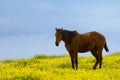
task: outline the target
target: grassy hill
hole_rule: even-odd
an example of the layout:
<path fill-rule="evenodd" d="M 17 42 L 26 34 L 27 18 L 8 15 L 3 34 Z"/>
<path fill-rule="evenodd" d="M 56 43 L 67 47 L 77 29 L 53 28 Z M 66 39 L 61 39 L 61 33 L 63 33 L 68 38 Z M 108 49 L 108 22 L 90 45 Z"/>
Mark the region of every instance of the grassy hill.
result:
<path fill-rule="evenodd" d="M 32 58 L 24 59 L 12 60 L 8 60 L 0 61 L 0 80 L 119 80 L 120 78 L 120 53 L 114 53 L 114 54 L 106 56 L 103 56 L 103 64 L 102 69 L 93 70 L 92 68 L 95 62 L 95 61 L 94 57 L 83 57 L 79 56 L 79 65 L 78 70 L 74 70 L 71 68 L 71 64 L 69 56 L 51 56 L 41 55 L 37 55 Z"/>

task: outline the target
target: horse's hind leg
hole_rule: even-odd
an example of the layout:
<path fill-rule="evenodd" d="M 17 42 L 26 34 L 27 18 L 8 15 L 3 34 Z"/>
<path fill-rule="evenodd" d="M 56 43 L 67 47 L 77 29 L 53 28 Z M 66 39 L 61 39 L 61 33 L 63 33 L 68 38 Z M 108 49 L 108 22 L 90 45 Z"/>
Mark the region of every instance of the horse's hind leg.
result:
<path fill-rule="evenodd" d="M 96 65 L 97 66 L 99 61 L 98 56 L 98 54 L 96 50 L 92 50 L 94 51 L 91 51 L 92 55 L 95 57 L 96 61 L 95 66 L 94 64 L 93 69 L 96 69 Z"/>
<path fill-rule="evenodd" d="M 102 50 L 97 51 L 99 52 L 99 57 L 98 55 L 99 59 L 99 68 L 103 67 L 102 66 L 102 58 L 103 60 L 102 55 Z"/>

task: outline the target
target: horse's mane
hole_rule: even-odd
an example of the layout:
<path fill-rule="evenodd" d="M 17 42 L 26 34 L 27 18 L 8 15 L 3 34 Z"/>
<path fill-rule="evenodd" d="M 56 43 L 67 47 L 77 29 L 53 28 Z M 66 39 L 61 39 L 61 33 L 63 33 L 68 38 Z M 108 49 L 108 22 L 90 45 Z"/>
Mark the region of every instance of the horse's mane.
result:
<path fill-rule="evenodd" d="M 62 31 L 63 41 L 66 43 L 64 44 L 69 44 L 67 45 L 71 44 L 72 40 L 75 35 L 76 34 L 74 33 L 78 31 L 75 31 L 64 30 Z"/>

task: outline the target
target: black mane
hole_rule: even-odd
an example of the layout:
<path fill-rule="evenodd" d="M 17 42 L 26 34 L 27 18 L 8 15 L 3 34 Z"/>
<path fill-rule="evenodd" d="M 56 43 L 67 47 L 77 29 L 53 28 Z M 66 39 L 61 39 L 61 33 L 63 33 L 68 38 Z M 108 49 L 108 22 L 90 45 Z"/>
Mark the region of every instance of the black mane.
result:
<path fill-rule="evenodd" d="M 62 32 L 63 40 L 65 43 L 69 45 L 70 43 L 71 45 L 72 40 L 75 35 L 75 32 L 77 31 L 73 31 L 63 30 Z"/>

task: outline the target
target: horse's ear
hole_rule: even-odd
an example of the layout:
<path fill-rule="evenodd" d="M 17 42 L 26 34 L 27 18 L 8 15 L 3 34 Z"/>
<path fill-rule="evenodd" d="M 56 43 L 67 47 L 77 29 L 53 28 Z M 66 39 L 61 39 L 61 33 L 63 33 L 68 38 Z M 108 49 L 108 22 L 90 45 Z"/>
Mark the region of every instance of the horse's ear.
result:
<path fill-rule="evenodd" d="M 57 31 L 58 30 L 56 26 L 55 30 Z"/>

